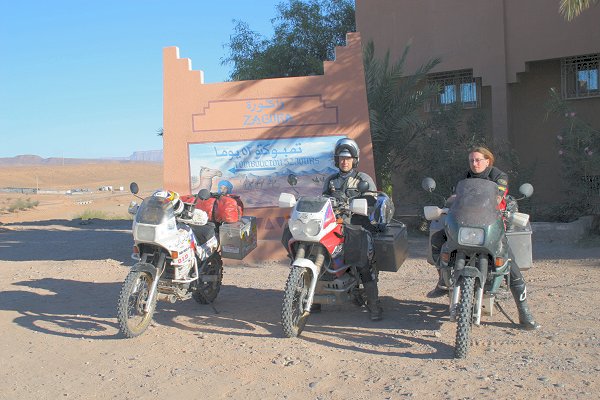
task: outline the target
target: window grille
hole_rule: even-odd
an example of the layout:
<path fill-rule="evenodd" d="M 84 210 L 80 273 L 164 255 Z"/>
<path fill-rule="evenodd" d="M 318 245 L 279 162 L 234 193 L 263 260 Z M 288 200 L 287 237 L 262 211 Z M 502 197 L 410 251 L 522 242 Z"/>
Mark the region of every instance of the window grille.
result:
<path fill-rule="evenodd" d="M 461 104 L 463 108 L 480 108 L 480 102 L 481 83 L 479 78 L 474 78 L 470 69 L 438 73 L 428 75 L 428 83 L 437 86 L 439 90 L 438 94 L 426 107 L 426 111 L 432 111 L 447 107 L 456 103 Z"/>
<path fill-rule="evenodd" d="M 561 79 L 562 95 L 564 99 L 572 99 L 592 97 L 596 97 L 600 96 L 599 78 L 599 64 L 600 54 L 587 55 L 564 58 L 561 61 Z"/>

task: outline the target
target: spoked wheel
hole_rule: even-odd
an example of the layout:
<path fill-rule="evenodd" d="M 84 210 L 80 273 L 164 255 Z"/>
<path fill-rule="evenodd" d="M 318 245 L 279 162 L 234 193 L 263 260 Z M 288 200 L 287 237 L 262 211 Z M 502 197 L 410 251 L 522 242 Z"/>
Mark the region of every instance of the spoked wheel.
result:
<path fill-rule="evenodd" d="M 153 280 L 151 275 L 147 272 L 131 271 L 128 275 L 123 284 L 118 301 L 117 311 L 117 315 L 121 333 L 126 337 L 131 338 L 135 337 L 143 333 L 147 328 L 152 320 L 154 311 L 156 306 L 156 295 L 148 308 L 147 312 L 143 311 L 149 299 L 148 296 Z"/>
<path fill-rule="evenodd" d="M 284 334 L 288 337 L 297 337 L 303 331 L 308 315 L 304 310 L 308 300 L 309 290 L 312 274 L 308 268 L 292 267 L 286 283 L 281 315 Z"/>
<path fill-rule="evenodd" d="M 192 296 L 199 304 L 210 304 L 215 300 L 221 288 L 223 276 L 223 265 L 221 257 L 219 253 L 216 253 L 207 260 L 207 265 L 202 269 L 201 274 L 204 275 L 210 275 L 215 280 L 205 281 L 200 280 L 196 282 Z"/>
<path fill-rule="evenodd" d="M 470 337 L 473 320 L 473 310 L 474 288 L 475 278 L 463 276 L 460 280 L 460 299 L 458 304 L 457 317 L 457 326 L 455 348 L 455 358 L 466 358 L 470 345 Z"/>

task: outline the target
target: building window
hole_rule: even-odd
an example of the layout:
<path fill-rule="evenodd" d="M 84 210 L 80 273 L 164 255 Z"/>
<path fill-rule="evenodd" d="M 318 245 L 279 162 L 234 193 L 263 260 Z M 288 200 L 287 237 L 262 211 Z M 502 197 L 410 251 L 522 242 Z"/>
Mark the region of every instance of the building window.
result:
<path fill-rule="evenodd" d="M 561 60 L 561 68 L 562 94 L 564 99 L 574 99 L 600 96 L 599 77 L 599 64 L 600 54 L 587 55 L 565 58 Z"/>
<path fill-rule="evenodd" d="M 463 108 L 480 108 L 480 96 L 481 88 L 480 79 L 473 77 L 472 70 L 461 70 L 457 71 L 438 73 L 428 75 L 428 83 L 435 85 L 439 88 L 439 93 L 426 107 L 426 111 L 432 111 L 447 107 L 456 104 L 461 104 Z"/>

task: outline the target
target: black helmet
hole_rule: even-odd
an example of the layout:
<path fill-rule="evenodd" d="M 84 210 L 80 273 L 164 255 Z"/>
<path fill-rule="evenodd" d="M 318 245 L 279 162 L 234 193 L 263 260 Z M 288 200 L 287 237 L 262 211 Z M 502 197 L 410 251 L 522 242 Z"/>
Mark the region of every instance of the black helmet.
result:
<path fill-rule="evenodd" d="M 339 157 L 353 157 L 353 168 L 357 168 L 359 161 L 359 149 L 357 144 L 354 140 L 346 138 L 342 138 L 336 142 L 334 153 L 334 158 L 335 166 L 339 168 Z"/>

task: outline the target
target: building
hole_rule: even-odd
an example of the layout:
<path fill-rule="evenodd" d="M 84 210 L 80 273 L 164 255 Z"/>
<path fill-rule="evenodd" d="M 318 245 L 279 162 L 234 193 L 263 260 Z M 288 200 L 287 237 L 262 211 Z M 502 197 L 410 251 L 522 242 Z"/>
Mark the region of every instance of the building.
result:
<path fill-rule="evenodd" d="M 536 200 L 550 202 L 556 197 L 557 185 L 561 172 L 556 140 L 558 133 L 556 118 L 546 118 L 550 87 L 560 88 L 563 98 L 576 103 L 577 112 L 595 127 L 600 127 L 599 59 L 600 55 L 600 6 L 592 7 L 569 23 L 558 12 L 558 1 L 536 0 L 356 0 L 356 23 L 364 43 L 372 39 L 380 57 L 389 49 L 392 61 L 399 57 L 407 44 L 412 43 L 406 66 L 407 74 L 434 57 L 441 57 L 442 62 L 430 77 L 442 86 L 437 105 L 461 102 L 466 112 L 474 108 L 481 108 L 485 113 L 490 134 L 496 142 L 508 142 L 515 149 L 523 167 L 531 171 L 531 182 L 536 190 Z"/>

